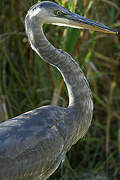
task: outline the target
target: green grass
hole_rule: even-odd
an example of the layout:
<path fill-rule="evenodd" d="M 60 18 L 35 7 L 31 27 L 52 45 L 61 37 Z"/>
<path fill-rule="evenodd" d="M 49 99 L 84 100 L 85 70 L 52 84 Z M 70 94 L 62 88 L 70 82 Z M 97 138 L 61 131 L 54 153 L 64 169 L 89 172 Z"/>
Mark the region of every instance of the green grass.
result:
<path fill-rule="evenodd" d="M 78 30 L 74 29 L 48 25 L 44 25 L 44 30 L 46 35 L 49 40 L 55 47 L 63 49 L 73 56 L 80 65 L 88 79 L 93 93 L 94 105 L 94 115 L 92 124 L 87 135 L 74 146 L 66 156 L 64 165 L 61 166 L 50 179 L 55 180 L 79 179 L 80 174 L 89 172 L 95 175 L 104 172 L 109 175 L 114 176 L 119 179 L 120 175 L 120 113 L 120 64 L 120 43 L 116 36 L 93 32 L 89 32 L 88 30 Z M 68 100 L 67 91 L 60 74 L 56 68 L 52 67 L 41 60 L 39 56 L 31 50 L 24 31 L 24 21 L 25 15 L 30 6 L 38 1 L 35 0 L 21 0 L 18 5 L 16 0 L 7 1 L 0 1 L 0 11 L 1 15 L 0 22 L 0 101 L 0 107 L 1 103 L 6 105 L 7 115 L 11 118 L 17 115 L 40 106 L 48 104 L 56 104 L 62 106 L 67 106 Z M 120 9 L 118 0 L 110 1 L 111 0 L 103 1 L 97 0 L 95 1 L 79 0 L 72 1 L 74 0 L 57 0 L 55 1 L 67 7 L 74 12 L 79 13 L 87 17 L 103 23 L 113 28 L 120 30 Z M 0 112 L 0 120 L 4 119 L 4 113 Z M 3 101 L 3 96 L 5 97 Z"/>

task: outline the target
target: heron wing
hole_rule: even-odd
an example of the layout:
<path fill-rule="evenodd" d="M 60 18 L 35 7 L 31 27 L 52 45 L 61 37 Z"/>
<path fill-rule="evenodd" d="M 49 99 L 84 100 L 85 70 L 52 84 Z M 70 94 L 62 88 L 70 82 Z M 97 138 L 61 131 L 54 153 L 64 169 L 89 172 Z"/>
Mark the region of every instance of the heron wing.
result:
<path fill-rule="evenodd" d="M 20 176 L 23 175 L 27 177 L 34 174 L 43 176 L 45 172 L 50 172 L 50 167 L 56 164 L 54 170 L 58 166 L 59 162 L 63 156 L 64 140 L 56 126 L 57 118 L 63 120 L 62 110 L 51 106 L 45 106 L 47 107 L 38 108 L 32 111 L 30 111 L 12 119 L 0 124 L 0 177 L 5 176 L 6 172 L 8 175 L 8 177 Z"/>

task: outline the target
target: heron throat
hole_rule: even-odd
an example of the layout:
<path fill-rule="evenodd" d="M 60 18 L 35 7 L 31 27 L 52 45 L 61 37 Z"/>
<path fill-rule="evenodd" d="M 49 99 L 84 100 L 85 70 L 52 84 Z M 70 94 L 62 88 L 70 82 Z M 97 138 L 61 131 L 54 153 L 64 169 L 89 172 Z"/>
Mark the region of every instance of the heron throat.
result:
<path fill-rule="evenodd" d="M 66 84 L 68 90 L 69 100 L 69 107 L 74 106 L 79 109 L 79 108 L 90 109 L 91 112 L 93 109 L 93 104 L 91 96 L 91 92 L 89 86 L 89 85 L 84 75 L 84 74 L 77 63 L 75 61 L 69 54 L 60 49 L 56 49 L 46 38 L 43 32 L 42 26 L 43 26 L 42 22 L 40 25 L 40 21 L 39 19 L 39 23 L 34 18 L 31 18 L 29 14 L 26 16 L 25 23 L 26 33 L 28 37 L 30 43 L 33 50 L 35 50 L 38 55 L 45 61 L 53 66 L 57 67 L 58 71 L 59 70 L 63 77 Z"/>

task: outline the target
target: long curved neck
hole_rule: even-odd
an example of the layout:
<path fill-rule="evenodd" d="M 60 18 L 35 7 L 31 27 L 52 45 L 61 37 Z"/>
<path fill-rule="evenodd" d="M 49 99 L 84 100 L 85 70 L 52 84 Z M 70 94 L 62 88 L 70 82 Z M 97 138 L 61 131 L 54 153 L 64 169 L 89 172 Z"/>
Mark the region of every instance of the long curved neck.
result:
<path fill-rule="evenodd" d="M 91 92 L 87 81 L 82 71 L 79 66 L 73 59 L 70 55 L 63 51 L 55 48 L 46 38 L 44 35 L 42 28 L 42 23 L 38 28 L 38 23 L 34 20 L 32 21 L 27 15 L 25 23 L 26 28 L 26 32 L 32 48 L 38 53 L 40 57 L 50 64 L 57 67 L 58 69 L 61 73 L 63 77 L 66 84 L 68 90 L 69 100 L 69 106 L 80 108 L 86 104 L 87 105 L 89 101 L 92 102 L 91 99 Z"/>

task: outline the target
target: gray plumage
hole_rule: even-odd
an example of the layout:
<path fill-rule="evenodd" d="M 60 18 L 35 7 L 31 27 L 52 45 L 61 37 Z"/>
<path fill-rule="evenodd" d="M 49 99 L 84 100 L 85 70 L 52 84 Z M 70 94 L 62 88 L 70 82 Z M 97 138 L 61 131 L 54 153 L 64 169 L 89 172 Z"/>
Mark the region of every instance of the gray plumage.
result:
<path fill-rule="evenodd" d="M 93 103 L 90 90 L 89 85 L 82 71 L 79 66 L 70 55 L 65 52 L 61 50 L 56 48 L 50 44 L 44 35 L 42 29 L 42 25 L 46 23 L 62 25 L 70 26 L 78 28 L 78 23 L 83 27 L 78 18 L 84 19 L 81 21 L 87 21 L 87 23 L 90 27 L 90 29 L 93 29 L 93 24 L 94 22 L 73 13 L 57 4 L 51 2 L 45 1 L 47 2 L 38 3 L 31 8 L 28 12 L 25 19 L 25 26 L 27 35 L 32 48 L 40 55 L 40 57 L 48 63 L 58 68 L 62 75 L 66 84 L 68 90 L 69 100 L 69 106 L 65 108 L 54 106 L 44 106 L 20 115 L 5 122 L 0 124 L 0 180 L 45 180 L 56 170 L 63 159 L 65 154 L 71 147 L 74 144 L 81 138 L 85 135 L 91 123 L 93 111 Z M 115 32 L 107 27 L 103 25 L 97 24 L 96 26 L 100 31 Z M 76 24 L 73 24 L 76 18 Z M 71 21 L 67 21 L 68 18 Z M 92 25 L 88 22 L 92 22 Z M 58 10 L 60 11 L 58 15 Z"/>

